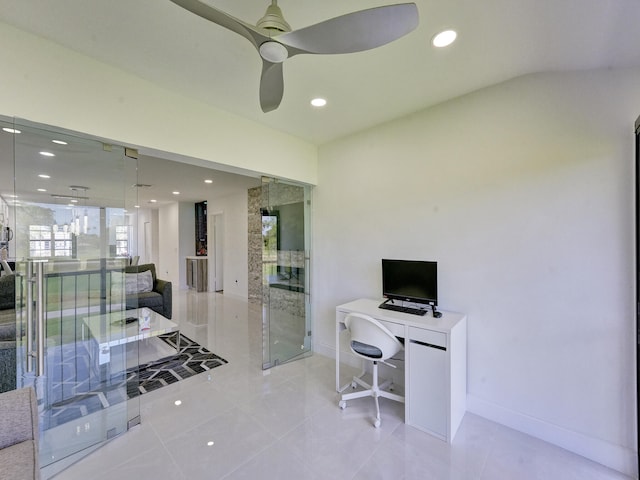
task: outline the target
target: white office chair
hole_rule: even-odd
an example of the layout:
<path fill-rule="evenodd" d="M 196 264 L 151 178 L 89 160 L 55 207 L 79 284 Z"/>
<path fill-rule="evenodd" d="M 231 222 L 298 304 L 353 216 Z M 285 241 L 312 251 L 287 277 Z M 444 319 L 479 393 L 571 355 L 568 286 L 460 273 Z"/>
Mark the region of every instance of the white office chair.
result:
<path fill-rule="evenodd" d="M 350 333 L 350 347 L 353 353 L 362 358 L 373 362 L 372 385 L 365 383 L 360 376 L 353 377 L 352 385 L 354 389 L 358 384 L 366 390 L 343 394 L 339 403 L 341 409 L 346 408 L 346 402 L 352 399 L 370 396 L 374 396 L 376 407 L 376 418 L 374 425 L 377 429 L 381 423 L 378 397 L 383 397 L 404 403 L 404 397 L 382 389 L 392 386 L 390 379 L 378 385 L 378 361 L 395 368 L 395 366 L 384 362 L 404 349 L 402 344 L 383 324 L 371 317 L 360 313 L 351 313 L 346 317 L 344 322 Z"/>

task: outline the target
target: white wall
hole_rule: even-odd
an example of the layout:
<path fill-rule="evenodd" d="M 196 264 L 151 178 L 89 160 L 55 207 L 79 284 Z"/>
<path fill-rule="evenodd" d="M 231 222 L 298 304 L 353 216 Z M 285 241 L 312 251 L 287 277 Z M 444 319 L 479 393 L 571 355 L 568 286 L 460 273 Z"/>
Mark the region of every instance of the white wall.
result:
<path fill-rule="evenodd" d="M 180 227 L 179 218 L 179 203 L 172 203 L 158 209 L 158 245 L 159 257 L 156 266 L 156 271 L 158 278 L 165 280 L 171 281 L 174 288 L 180 288 L 180 238 L 179 231 Z"/>
<path fill-rule="evenodd" d="M 313 290 L 316 351 L 334 354 L 335 305 L 360 297 L 381 297 L 380 258 L 438 260 L 440 307 L 468 313 L 468 408 L 635 476 L 635 428 L 633 186 L 633 124 L 640 111 L 640 70 L 526 76 L 480 91 L 322 147 L 319 153 L 319 184 L 314 193 L 314 253 Z"/>
<path fill-rule="evenodd" d="M 224 251 L 223 258 L 223 287 L 225 295 L 232 295 L 246 299 L 248 295 L 248 197 L 247 190 L 236 194 L 213 200 L 208 200 L 208 214 L 223 213 L 223 247 Z M 209 239 L 209 245 L 212 246 L 212 239 Z"/>
<path fill-rule="evenodd" d="M 158 207 L 157 225 L 158 235 L 159 257 L 157 264 L 157 274 L 160 279 L 171 281 L 174 289 L 187 290 L 186 278 L 186 256 L 195 256 L 195 243 L 194 239 L 195 225 L 195 211 L 193 203 L 181 202 L 176 202 Z"/>
<path fill-rule="evenodd" d="M 132 256 L 140 255 L 139 264 L 150 263 L 158 264 L 158 244 L 159 240 L 158 209 L 142 208 L 138 208 L 135 213 L 131 215 L 131 221 L 134 226 L 135 238 L 136 238 L 135 249 L 131 251 Z M 145 224 L 150 223 L 150 231 L 151 237 L 149 243 L 149 249 L 145 243 Z"/>
<path fill-rule="evenodd" d="M 160 278 L 171 281 L 174 287 L 183 290 L 187 289 L 186 278 L 186 257 L 195 255 L 195 209 L 193 203 L 178 202 L 160 207 L 156 210 L 141 211 L 138 217 L 138 222 L 151 221 L 158 246 L 157 274 Z M 248 295 L 248 215 L 247 210 L 248 206 L 247 191 L 241 189 L 238 193 L 220 198 L 207 200 L 208 214 L 223 213 L 223 231 L 223 262 L 224 294 L 247 299 Z M 140 230 L 142 236 L 144 227 L 141 223 Z M 139 238 L 139 243 L 143 242 L 144 238 Z M 214 240 L 210 239 L 210 247 Z"/>
<path fill-rule="evenodd" d="M 70 50 L 0 22 L 0 64 L 2 68 L 2 88 L 0 92 L 0 114 L 56 126 L 140 147 L 142 154 L 149 149 L 209 161 L 212 167 L 219 165 L 315 184 L 317 179 L 317 148 L 300 139 L 181 96 Z"/>

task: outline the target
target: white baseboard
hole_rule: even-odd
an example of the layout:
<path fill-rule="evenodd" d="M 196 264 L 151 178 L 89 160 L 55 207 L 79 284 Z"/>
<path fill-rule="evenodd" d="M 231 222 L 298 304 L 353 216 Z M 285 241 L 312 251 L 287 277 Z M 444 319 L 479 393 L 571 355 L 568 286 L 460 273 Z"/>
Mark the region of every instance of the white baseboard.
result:
<path fill-rule="evenodd" d="M 472 395 L 467 394 L 467 411 L 543 440 L 613 469 L 633 478 L 638 478 L 637 461 L 636 451 L 573 431 L 564 428 L 505 408 Z"/>
<path fill-rule="evenodd" d="M 360 368 L 362 365 L 362 359 L 361 359 L 349 352 L 341 351 L 340 356 L 340 363 L 351 366 L 355 368 Z M 336 355 L 336 351 L 334 347 L 323 345 L 314 344 L 312 348 L 313 352 L 330 358 L 335 359 Z"/>
<path fill-rule="evenodd" d="M 313 353 L 314 352 L 324 356 L 335 359 L 336 354 L 335 347 L 333 347 L 323 344 L 319 344 L 314 342 L 312 346 Z"/>

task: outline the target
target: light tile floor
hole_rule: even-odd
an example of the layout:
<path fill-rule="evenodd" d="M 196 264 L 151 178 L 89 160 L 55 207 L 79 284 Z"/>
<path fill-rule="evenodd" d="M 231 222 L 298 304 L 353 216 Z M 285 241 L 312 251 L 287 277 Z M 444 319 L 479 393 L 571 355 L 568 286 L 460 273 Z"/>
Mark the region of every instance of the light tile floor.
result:
<path fill-rule="evenodd" d="M 375 410 L 369 398 L 352 401 L 345 411 L 338 409 L 333 359 L 316 355 L 262 373 L 262 348 L 260 311 L 246 302 L 225 295 L 189 292 L 174 292 L 174 319 L 180 322 L 181 332 L 228 360 L 229 364 L 142 396 L 141 401 L 142 423 L 56 476 L 56 480 L 226 479 L 296 479 L 307 480 L 361 479 L 480 480 L 519 479 L 569 480 L 624 479 L 628 477 L 562 449 L 474 415 L 467 413 L 452 446 L 403 424 L 403 405 L 381 398 L 382 426 L 376 430 L 370 422 Z"/>

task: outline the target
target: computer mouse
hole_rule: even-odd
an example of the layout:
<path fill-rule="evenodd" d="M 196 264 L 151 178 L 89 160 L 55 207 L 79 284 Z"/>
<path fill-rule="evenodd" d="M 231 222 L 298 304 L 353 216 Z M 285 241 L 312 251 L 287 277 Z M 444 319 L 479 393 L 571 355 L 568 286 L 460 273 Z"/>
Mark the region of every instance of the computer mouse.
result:
<path fill-rule="evenodd" d="M 433 313 L 433 317 L 435 318 L 439 318 L 442 317 L 442 312 L 438 311 L 434 311 Z"/>

